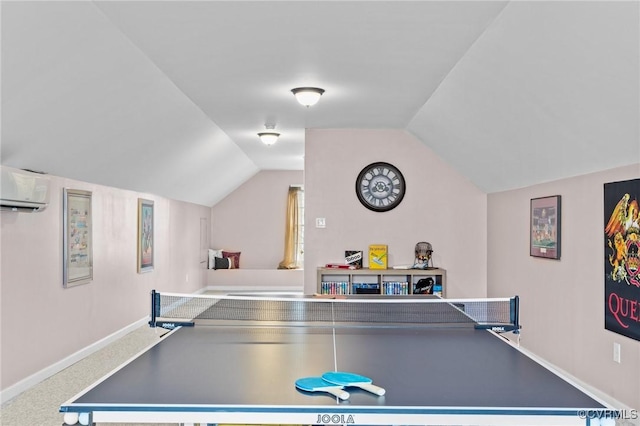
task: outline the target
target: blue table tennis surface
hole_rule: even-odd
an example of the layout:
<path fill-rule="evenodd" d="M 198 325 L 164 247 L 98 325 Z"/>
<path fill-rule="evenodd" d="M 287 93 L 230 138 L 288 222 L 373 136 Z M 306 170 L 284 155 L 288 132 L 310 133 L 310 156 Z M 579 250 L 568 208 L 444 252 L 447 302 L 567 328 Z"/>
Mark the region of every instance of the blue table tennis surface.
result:
<path fill-rule="evenodd" d="M 93 422 L 129 422 L 280 424 L 530 424 L 589 424 L 580 410 L 603 410 L 606 406 L 524 354 L 514 345 L 492 332 L 470 328 L 429 328 L 254 326 L 217 327 L 197 325 L 175 329 L 161 338 L 159 342 L 97 384 L 61 406 L 61 412 L 89 412 Z M 348 388 L 350 399 L 341 402 L 328 393 L 308 393 L 294 388 L 296 379 L 335 370 L 355 372 L 372 378 L 374 383 L 387 389 L 383 397 L 355 388 Z"/>

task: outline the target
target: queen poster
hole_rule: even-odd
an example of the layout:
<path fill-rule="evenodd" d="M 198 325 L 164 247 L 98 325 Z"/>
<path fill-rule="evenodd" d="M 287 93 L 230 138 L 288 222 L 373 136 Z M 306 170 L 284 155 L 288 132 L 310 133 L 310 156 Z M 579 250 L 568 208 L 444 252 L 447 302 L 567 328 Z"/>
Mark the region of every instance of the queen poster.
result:
<path fill-rule="evenodd" d="M 609 330 L 636 340 L 640 340 L 640 209 L 640 179 L 604 184 L 604 211 L 605 277 L 605 328 Z"/>

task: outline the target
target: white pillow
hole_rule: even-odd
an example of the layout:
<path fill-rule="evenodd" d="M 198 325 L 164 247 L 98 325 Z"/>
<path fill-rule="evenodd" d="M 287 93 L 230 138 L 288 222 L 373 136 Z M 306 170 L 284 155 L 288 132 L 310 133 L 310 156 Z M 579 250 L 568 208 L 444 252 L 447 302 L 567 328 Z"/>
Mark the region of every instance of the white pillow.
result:
<path fill-rule="evenodd" d="M 215 263 L 215 257 L 222 258 L 222 249 L 209 249 L 208 252 L 208 269 L 214 269 Z"/>

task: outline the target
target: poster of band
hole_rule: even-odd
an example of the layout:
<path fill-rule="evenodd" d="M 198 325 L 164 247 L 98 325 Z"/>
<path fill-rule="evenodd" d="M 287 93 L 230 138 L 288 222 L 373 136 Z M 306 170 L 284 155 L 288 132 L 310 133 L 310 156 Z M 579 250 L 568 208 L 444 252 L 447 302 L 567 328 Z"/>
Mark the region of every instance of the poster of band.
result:
<path fill-rule="evenodd" d="M 605 329 L 609 330 L 636 340 L 640 340 L 640 209 L 640 179 L 604 184 L 604 227 L 605 259 Z"/>

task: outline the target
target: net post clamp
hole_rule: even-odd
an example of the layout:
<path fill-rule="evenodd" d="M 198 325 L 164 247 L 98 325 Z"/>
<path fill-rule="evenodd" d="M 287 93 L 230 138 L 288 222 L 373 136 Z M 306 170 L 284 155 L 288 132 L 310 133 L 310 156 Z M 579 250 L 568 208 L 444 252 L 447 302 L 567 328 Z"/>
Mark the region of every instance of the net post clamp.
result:
<path fill-rule="evenodd" d="M 151 326 L 159 327 L 170 330 L 172 330 L 179 327 L 192 327 L 196 324 L 193 322 L 179 322 L 159 321 L 155 321 L 154 325 Z"/>
<path fill-rule="evenodd" d="M 476 329 L 481 329 L 490 330 L 497 333 L 510 332 L 519 333 L 519 326 L 511 324 L 477 324 L 473 327 Z"/>

